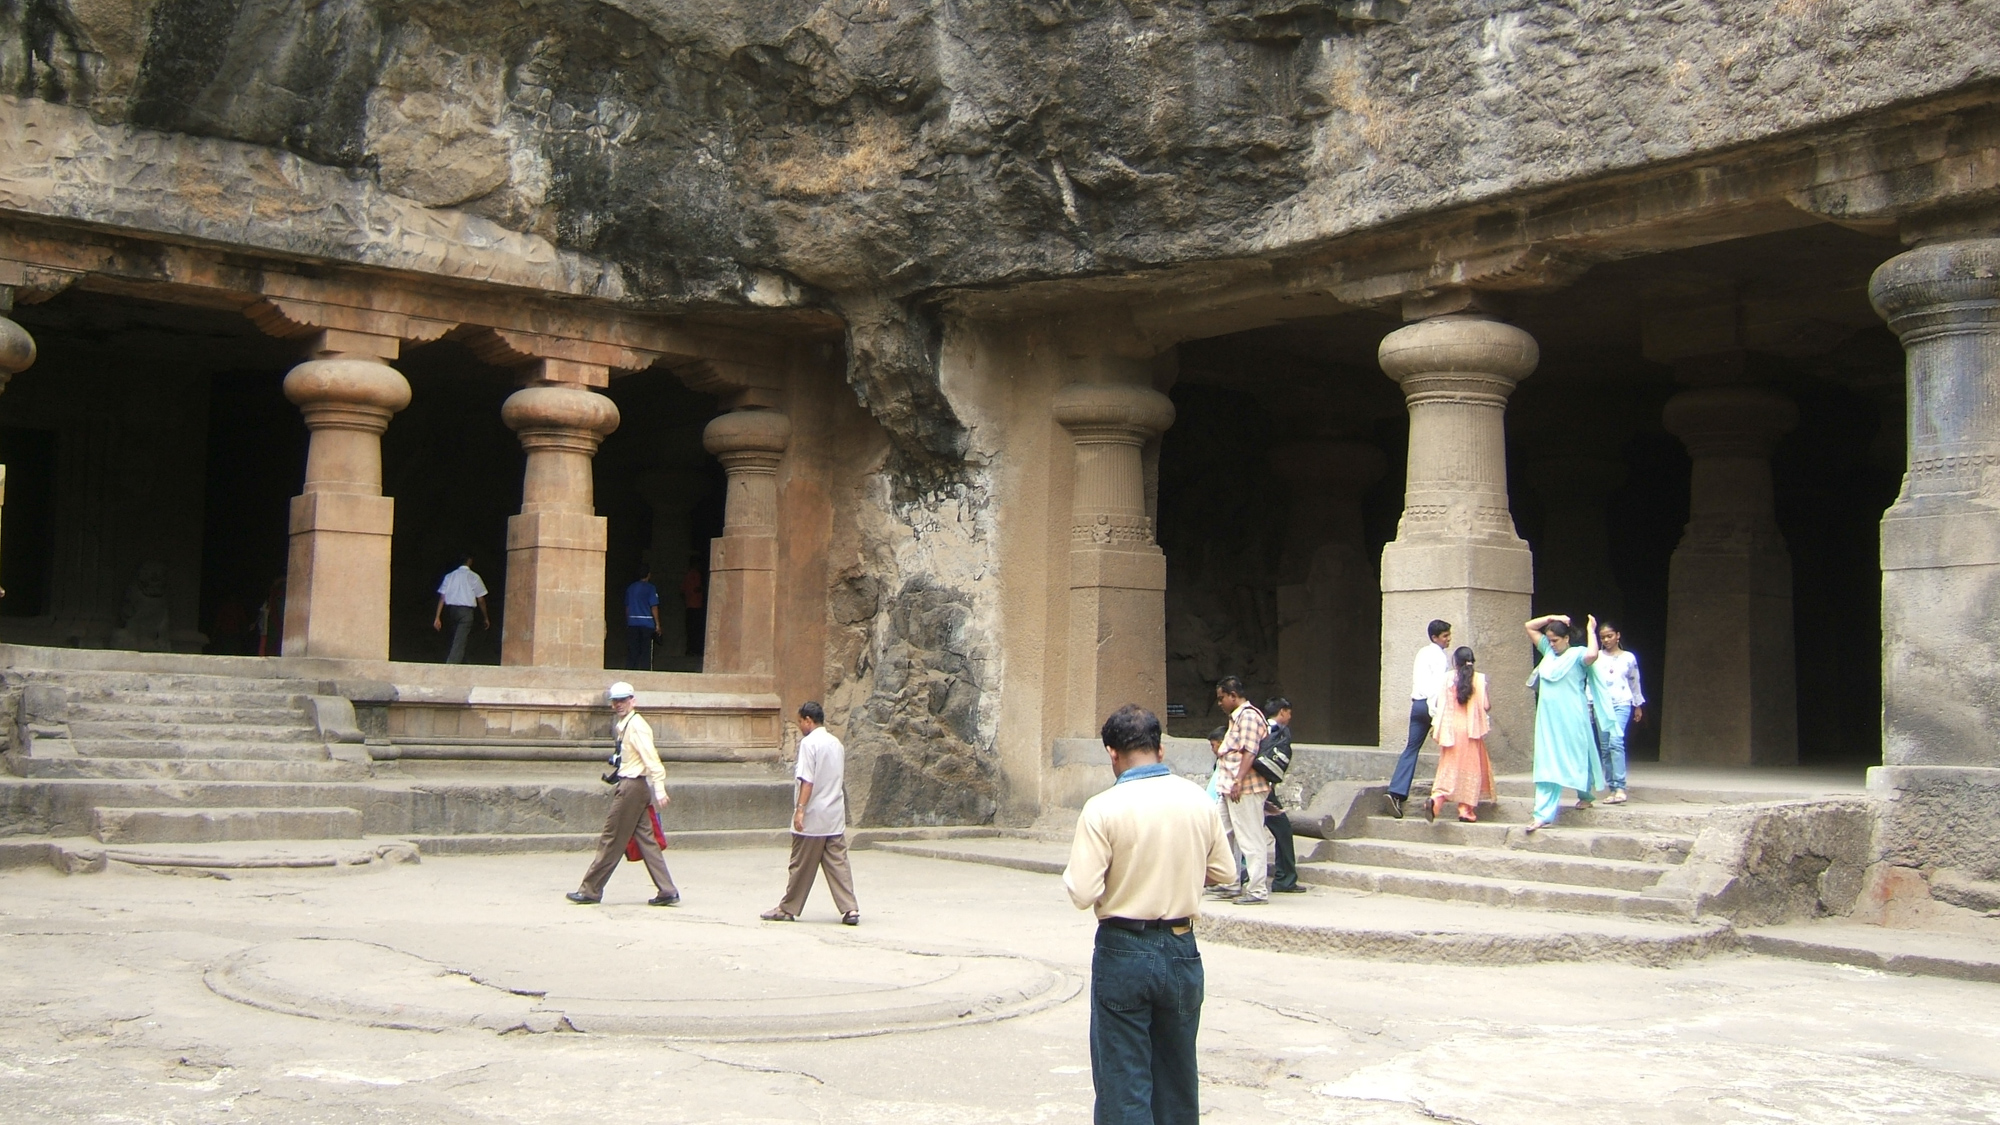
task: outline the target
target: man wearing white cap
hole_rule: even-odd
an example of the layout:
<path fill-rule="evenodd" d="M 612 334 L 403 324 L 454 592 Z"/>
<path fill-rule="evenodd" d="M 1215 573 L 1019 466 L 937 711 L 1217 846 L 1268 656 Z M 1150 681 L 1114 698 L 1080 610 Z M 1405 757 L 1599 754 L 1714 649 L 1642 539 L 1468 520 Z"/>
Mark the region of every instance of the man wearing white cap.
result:
<path fill-rule="evenodd" d="M 681 898 L 666 866 L 648 811 L 668 803 L 664 770 L 656 752 L 649 723 L 636 712 L 635 693 L 629 682 L 612 683 L 606 692 L 615 713 L 614 726 L 617 748 L 612 758 L 613 772 L 604 779 L 615 783 L 614 798 L 600 840 L 598 851 L 579 888 L 565 897 L 575 904 L 595 904 L 601 901 L 605 885 L 630 842 L 634 841 L 658 892 L 648 905 L 673 907 Z"/>

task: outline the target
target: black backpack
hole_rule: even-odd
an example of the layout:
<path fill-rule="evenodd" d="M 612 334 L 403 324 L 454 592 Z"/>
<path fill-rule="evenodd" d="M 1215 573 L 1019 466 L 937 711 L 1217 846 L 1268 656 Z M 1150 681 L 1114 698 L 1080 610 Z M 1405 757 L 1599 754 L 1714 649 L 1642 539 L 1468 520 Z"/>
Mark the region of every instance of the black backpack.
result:
<path fill-rule="evenodd" d="M 1260 744 L 1253 762 L 1253 769 L 1273 784 L 1282 782 L 1288 770 L 1291 758 L 1291 736 L 1288 727 L 1280 724 L 1271 724 Z"/>

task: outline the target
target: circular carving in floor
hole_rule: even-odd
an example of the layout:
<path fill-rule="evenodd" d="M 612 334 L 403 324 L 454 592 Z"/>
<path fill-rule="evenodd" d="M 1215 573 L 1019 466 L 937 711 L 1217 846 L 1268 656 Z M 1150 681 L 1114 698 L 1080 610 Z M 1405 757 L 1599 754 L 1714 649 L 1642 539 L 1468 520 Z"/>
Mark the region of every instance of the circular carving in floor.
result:
<path fill-rule="evenodd" d="M 1027 958 L 1004 954 L 906 949 L 854 939 L 783 937 L 752 929 L 730 948 L 661 948 L 636 957 L 618 948 L 580 957 L 572 948 L 524 958 L 518 945 L 501 952 L 484 971 L 476 954 L 456 964 L 385 945 L 347 938 L 295 938 L 260 944 L 232 954 L 205 975 L 210 990 L 237 1002 L 284 1013 L 385 1027 L 430 1030 L 459 1027 L 642 1035 L 716 1042 L 839 1038 L 967 1025 L 1019 1016 L 1063 1002 L 1077 993 L 1080 982 L 1061 970 Z"/>

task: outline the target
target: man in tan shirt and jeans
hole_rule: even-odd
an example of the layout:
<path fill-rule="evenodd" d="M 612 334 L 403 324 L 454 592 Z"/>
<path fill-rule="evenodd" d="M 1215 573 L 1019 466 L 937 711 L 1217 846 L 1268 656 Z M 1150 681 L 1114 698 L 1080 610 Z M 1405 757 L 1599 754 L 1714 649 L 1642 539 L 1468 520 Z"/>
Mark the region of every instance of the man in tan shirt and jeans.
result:
<path fill-rule="evenodd" d="M 1075 906 L 1094 909 L 1099 921 L 1092 964 L 1090 1044 L 1097 1125 L 1193 1125 L 1199 1118 L 1196 1044 L 1204 987 L 1203 971 L 1191 924 L 1205 885 L 1235 879 L 1235 866 L 1217 810 L 1201 787 L 1174 775 L 1161 760 L 1161 728 L 1156 715 L 1129 704 L 1108 718 L 1100 733 L 1118 782 L 1085 803 L 1063 880 Z"/>

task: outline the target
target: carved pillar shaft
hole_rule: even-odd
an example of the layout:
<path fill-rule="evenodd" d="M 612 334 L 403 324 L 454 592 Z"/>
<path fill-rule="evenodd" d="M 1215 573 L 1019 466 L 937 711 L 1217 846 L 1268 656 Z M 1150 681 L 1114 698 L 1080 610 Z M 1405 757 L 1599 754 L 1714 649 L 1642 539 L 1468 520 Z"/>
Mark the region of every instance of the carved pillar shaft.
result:
<path fill-rule="evenodd" d="M 1165 556 L 1156 543 L 1145 500 L 1144 446 L 1173 423 L 1174 408 L 1170 399 L 1148 385 L 1133 383 L 1070 383 L 1055 394 L 1052 413 L 1074 438 L 1070 572 L 1069 688 L 1065 732 L 1078 737 L 1096 733 L 1108 713 L 1129 702 L 1165 715 Z"/>
<path fill-rule="evenodd" d="M 1293 735 L 1298 741 L 1369 744 L 1376 738 L 1379 665 L 1375 652 L 1380 626 L 1380 598 L 1374 570 L 1365 548 L 1360 495 L 1384 473 L 1384 456 L 1375 447 L 1357 442 L 1299 442 L 1271 451 L 1271 468 L 1292 486 L 1288 545 L 1281 567 L 1286 580 L 1276 590 L 1279 625 L 1278 653 L 1280 692 L 1294 703 Z"/>
<path fill-rule="evenodd" d="M 1687 390 L 1668 402 L 1664 415 L 1665 427 L 1684 442 L 1693 461 L 1689 521 L 1670 563 L 1668 622 L 1662 689 L 1662 762 L 1740 766 L 1797 764 L 1796 678 L 1790 559 L 1776 522 L 1769 457 L 1773 443 L 1796 424 L 1796 408 L 1782 396 L 1763 388 L 1740 386 Z"/>
<path fill-rule="evenodd" d="M 1518 625 L 1530 616 L 1534 565 L 1528 545 L 1516 534 L 1508 501 L 1504 417 L 1506 402 L 1516 384 L 1532 372 L 1540 358 L 1535 340 L 1519 329 L 1478 314 L 1455 313 L 1417 322 L 1389 334 L 1378 349 L 1382 370 L 1402 386 L 1411 418 L 1405 507 L 1396 538 L 1382 555 L 1382 639 L 1378 736 L 1382 747 L 1401 750 L 1408 729 L 1410 656 L 1425 642 L 1426 622 L 1439 618 L 1453 623 L 1456 643 L 1476 648 L 1481 667 L 1497 686 L 1524 681 L 1530 669 Z M 1489 751 L 1497 770 L 1524 769 L 1531 757 L 1532 714 L 1522 692 L 1495 691 Z"/>
<path fill-rule="evenodd" d="M 1895 767 L 1946 766 L 2000 767 L 1992 732 L 2000 727 L 2000 697 L 1991 688 L 1996 671 L 1989 634 L 1992 607 L 2000 603 L 2000 237 L 1934 243 L 1900 255 L 1877 269 L 1870 286 L 1875 307 L 1901 339 L 1907 359 L 1907 465 L 1901 492 L 1882 522 L 1884 765 Z"/>
<path fill-rule="evenodd" d="M 703 655 L 703 671 L 768 675 L 776 671 L 777 471 L 792 432 L 788 416 L 776 410 L 740 410 L 718 416 L 704 429 L 703 446 L 722 462 L 727 476 L 723 535 L 712 540 L 706 636 Z"/>
<path fill-rule="evenodd" d="M 618 409 L 607 397 L 574 385 L 531 385 L 510 396 L 502 406 L 503 421 L 516 432 L 526 453 L 521 513 L 508 519 L 506 600 L 502 642 L 502 664 L 602 668 L 606 633 L 604 591 L 607 520 L 595 514 L 592 461 L 599 444 L 619 423 Z"/>
<path fill-rule="evenodd" d="M 322 334 L 310 351 L 314 358 L 290 370 L 283 383 L 286 396 L 300 407 L 310 434 L 303 493 L 292 500 L 283 635 L 283 655 L 385 660 L 389 653 L 391 539 L 394 522 L 394 499 L 382 495 L 381 437 L 394 413 L 410 402 L 410 385 L 387 361 L 397 356 L 399 341 L 332 331 Z"/>

